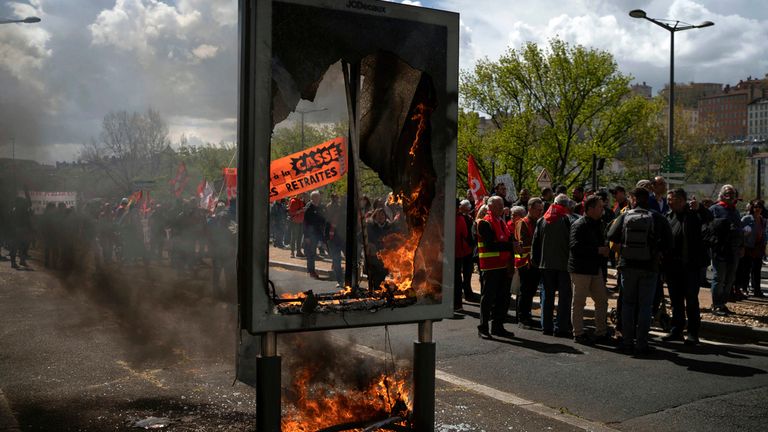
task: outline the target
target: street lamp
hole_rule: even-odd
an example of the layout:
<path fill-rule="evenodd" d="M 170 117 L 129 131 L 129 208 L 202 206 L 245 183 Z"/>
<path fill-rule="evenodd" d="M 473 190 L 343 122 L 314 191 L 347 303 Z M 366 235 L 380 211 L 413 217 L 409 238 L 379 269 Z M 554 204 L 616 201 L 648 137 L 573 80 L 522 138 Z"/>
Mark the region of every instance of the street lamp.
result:
<path fill-rule="evenodd" d="M 326 108 L 320 108 L 322 109 L 307 110 L 303 111 L 297 110 L 295 112 L 300 114 L 301 118 L 301 149 L 303 150 L 305 147 L 304 123 L 304 118 L 305 114 L 317 112 L 325 111 L 328 109 Z"/>
<path fill-rule="evenodd" d="M 27 17 L 23 19 L 0 19 L 0 24 L 21 23 L 26 23 L 28 24 L 40 22 L 42 20 L 38 17 Z"/>
<path fill-rule="evenodd" d="M 649 18 L 644 10 L 636 9 L 629 12 L 629 15 L 634 18 L 645 19 L 665 29 L 670 32 L 670 68 L 669 91 L 669 121 L 668 144 L 668 152 L 670 159 L 673 154 L 674 132 L 674 36 L 675 32 L 712 26 L 714 23 L 710 21 L 705 21 L 700 24 L 695 25 L 675 20 L 659 19 Z"/>

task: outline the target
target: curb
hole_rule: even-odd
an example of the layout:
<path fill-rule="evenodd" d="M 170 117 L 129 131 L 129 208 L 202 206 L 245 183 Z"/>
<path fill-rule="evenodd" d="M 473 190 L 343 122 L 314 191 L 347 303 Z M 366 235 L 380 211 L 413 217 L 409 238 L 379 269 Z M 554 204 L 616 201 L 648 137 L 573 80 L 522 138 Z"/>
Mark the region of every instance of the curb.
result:
<path fill-rule="evenodd" d="M 20 432 L 19 426 L 17 421 L 11 410 L 7 399 L 1 389 L 0 391 L 0 432 Z"/>
<path fill-rule="evenodd" d="M 701 335 L 706 338 L 712 338 L 713 335 L 736 339 L 740 341 L 744 341 L 756 343 L 764 342 L 768 342 L 768 329 L 741 325 L 701 320 Z"/>
<path fill-rule="evenodd" d="M 306 272 L 306 264 L 302 265 L 290 263 L 279 261 L 269 261 L 269 267 L 277 267 L 289 270 L 304 272 Z M 316 271 L 318 274 L 327 277 L 331 277 L 333 273 L 329 270 L 326 270 L 317 268 Z"/>
<path fill-rule="evenodd" d="M 709 339 L 726 338 L 740 342 L 747 343 L 768 343 L 768 328 L 754 327 L 742 325 L 717 322 L 718 321 L 701 320 L 700 336 Z M 584 317 L 594 318 L 594 307 L 586 306 L 584 310 Z M 540 307 L 539 302 L 535 301 L 532 304 Z"/>

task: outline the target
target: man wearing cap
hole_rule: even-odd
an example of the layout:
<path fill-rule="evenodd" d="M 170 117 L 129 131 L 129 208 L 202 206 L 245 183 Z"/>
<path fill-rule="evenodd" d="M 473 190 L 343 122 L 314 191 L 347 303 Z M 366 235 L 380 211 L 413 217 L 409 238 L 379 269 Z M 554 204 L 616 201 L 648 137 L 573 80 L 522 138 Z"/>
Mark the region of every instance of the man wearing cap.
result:
<path fill-rule="evenodd" d="M 653 182 L 646 179 L 642 179 L 637 182 L 635 188 L 641 188 L 647 190 L 649 194 L 649 201 L 648 203 L 649 209 L 654 211 L 659 212 L 658 202 L 653 198 Z"/>
<path fill-rule="evenodd" d="M 621 186 L 617 186 L 609 190 L 612 195 L 614 199 L 614 205 L 612 209 L 615 215 L 619 214 L 627 207 L 628 203 L 625 188 Z"/>

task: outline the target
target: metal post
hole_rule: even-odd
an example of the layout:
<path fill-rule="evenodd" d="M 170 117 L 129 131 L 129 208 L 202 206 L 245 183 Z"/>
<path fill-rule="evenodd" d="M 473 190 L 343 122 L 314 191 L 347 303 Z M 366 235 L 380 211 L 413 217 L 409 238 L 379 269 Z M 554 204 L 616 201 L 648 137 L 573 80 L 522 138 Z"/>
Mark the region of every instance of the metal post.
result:
<path fill-rule="evenodd" d="M 426 320 L 418 324 L 418 341 L 414 343 L 414 401 L 413 408 L 414 430 L 421 432 L 429 432 L 434 431 L 435 391 L 435 370 L 436 348 L 435 344 L 432 340 L 432 320 Z"/>
<path fill-rule="evenodd" d="M 597 190 L 597 157 L 595 153 L 593 153 L 592 158 L 592 190 L 596 192 Z"/>
<path fill-rule="evenodd" d="M 256 430 L 268 432 L 281 432 L 281 358 L 277 354 L 277 346 L 276 335 L 273 331 L 262 335 L 261 344 L 262 349 L 261 355 L 257 357 L 256 408 Z"/>
<path fill-rule="evenodd" d="M 491 159 L 492 167 L 492 177 L 491 188 L 494 189 L 494 193 L 495 191 L 496 182 L 495 180 L 496 176 L 495 175 L 495 157 Z"/>
<path fill-rule="evenodd" d="M 357 175 L 360 171 L 359 152 L 359 131 L 360 101 L 359 95 L 360 91 L 361 62 L 352 63 L 342 62 L 342 70 L 345 82 L 349 118 L 348 161 L 348 179 L 347 222 L 345 258 L 346 262 L 345 275 L 345 284 L 354 289 L 358 288 L 360 276 L 358 262 L 359 258 L 358 241 L 358 231 L 361 237 L 364 251 L 368 249 L 364 215 L 359 207 L 359 200 L 361 196 L 360 187 Z M 368 265 L 366 253 L 364 265 Z M 369 291 L 373 289 L 369 283 Z M 348 218 L 355 218 L 353 222 Z"/>
<path fill-rule="evenodd" d="M 758 199 L 762 199 L 762 159 L 758 158 L 756 159 L 757 163 L 757 174 L 756 179 L 757 177 L 756 192 L 756 198 Z"/>
<path fill-rule="evenodd" d="M 16 197 L 18 193 L 17 180 L 17 173 L 15 155 L 15 139 L 13 138 L 11 139 L 12 147 L 12 152 L 13 174 L 13 194 L 14 198 Z"/>
<path fill-rule="evenodd" d="M 298 150 L 303 150 L 305 147 L 305 143 L 304 124 L 304 118 L 305 112 L 300 111 L 301 123 L 301 148 Z"/>
<path fill-rule="evenodd" d="M 674 89 L 675 85 L 674 78 L 674 36 L 675 32 L 673 29 L 670 33 L 670 70 L 669 107 L 669 118 L 668 141 L 668 154 L 670 158 L 670 163 L 673 154 L 674 132 L 674 108 L 675 98 Z"/>

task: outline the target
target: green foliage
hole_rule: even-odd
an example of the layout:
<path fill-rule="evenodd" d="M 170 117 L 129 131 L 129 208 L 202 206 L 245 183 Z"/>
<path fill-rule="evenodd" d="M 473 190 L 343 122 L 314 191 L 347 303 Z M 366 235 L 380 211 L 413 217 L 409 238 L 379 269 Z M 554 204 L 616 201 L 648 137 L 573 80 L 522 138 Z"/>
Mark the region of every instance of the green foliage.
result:
<path fill-rule="evenodd" d="M 542 167 L 549 171 L 555 184 L 571 185 L 584 182 L 590 175 L 592 155 L 609 158 L 614 157 L 620 148 L 635 139 L 647 135 L 648 120 L 654 111 L 651 103 L 640 97 L 632 96 L 629 87 L 630 77 L 620 73 L 612 55 L 606 52 L 568 44 L 555 38 L 550 43 L 546 51 L 533 43 L 527 43 L 518 50 L 510 49 L 496 61 L 480 60 L 472 71 L 463 71 L 461 75 L 461 101 L 465 108 L 489 115 L 496 130 L 482 140 L 489 143 L 488 147 L 477 146 L 479 161 L 491 156 L 500 162 L 499 166 L 512 172 L 518 184 L 528 187 L 534 186 L 536 176 Z"/>

